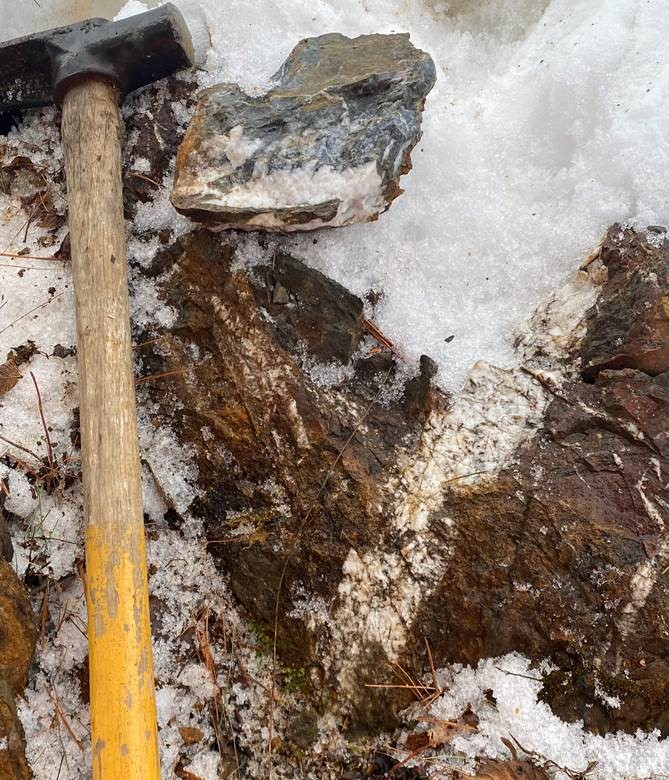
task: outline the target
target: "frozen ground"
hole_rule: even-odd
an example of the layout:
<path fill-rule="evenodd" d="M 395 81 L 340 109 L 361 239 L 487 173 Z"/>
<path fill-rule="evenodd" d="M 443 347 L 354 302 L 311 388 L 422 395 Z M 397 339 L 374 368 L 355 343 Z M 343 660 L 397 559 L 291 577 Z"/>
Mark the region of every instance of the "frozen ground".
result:
<path fill-rule="evenodd" d="M 425 352 L 439 361 L 441 382 L 457 390 L 473 361 L 483 359 L 500 366 L 513 363 L 512 338 L 537 303 L 569 276 L 612 221 L 665 225 L 669 220 L 665 181 L 669 160 L 665 108 L 669 75 L 669 5 L 662 0 L 494 0 L 447 2 L 412 0 L 228 0 L 201 0 L 212 43 L 202 84 L 229 79 L 260 91 L 299 38 L 334 30 L 349 34 L 406 30 L 437 62 L 438 82 L 426 105 L 424 139 L 414 153 L 414 170 L 405 180 L 406 192 L 378 222 L 323 234 L 314 247 L 311 237 L 284 239 L 292 250 L 360 294 L 371 288 L 385 292 L 378 325 L 410 360 Z M 235 712 L 238 746 L 258 754 L 240 773 L 247 778 L 264 778 L 266 660 L 229 602 L 225 582 L 212 569 L 196 527 L 185 537 L 164 525 L 162 497 L 147 472 L 145 488 L 147 511 L 155 524 L 150 554 L 159 574 L 151 579 L 154 597 L 160 599 L 174 639 L 156 647 L 164 777 L 171 777 L 177 754 L 183 747 L 179 727 L 185 724 L 202 729 L 206 746 L 213 740 L 207 708 L 216 697 L 224 713 Z M 15 514 L 16 568 L 49 576 L 57 585 L 46 597 L 60 630 L 39 649 L 36 674 L 21 709 L 36 780 L 76 780 L 87 777 L 87 757 L 70 733 L 85 747 L 88 723 L 75 665 L 85 656 L 85 610 L 75 563 L 82 558 L 79 486 L 67 490 L 61 501 L 32 492 L 20 469 L 2 468 L 12 493 L 6 508 Z M 45 412 L 58 453 L 71 453 L 69 433 L 77 397 L 74 357 L 53 357 L 54 347 L 75 343 L 69 270 L 46 262 L 0 257 L 0 355 L 32 338 L 41 350 L 29 364 L 45 394 Z M 599 740 L 559 723 L 535 702 L 537 687 L 496 675 L 490 662 L 478 672 L 456 671 L 451 696 L 465 698 L 493 686 L 504 705 L 479 734 L 456 744 L 465 754 L 499 754 L 499 735 L 521 731 L 532 747 L 566 766 L 582 769 L 586 757 L 601 761 L 592 776 L 600 780 L 628 780 L 669 774 L 667 748 L 652 737 Z M 0 0 L 4 38 L 61 22 L 67 17 L 118 12 L 121 2 L 39 1 Z M 167 432 L 153 431 L 144 418 L 142 447 L 145 459 L 159 467 L 161 486 L 187 505 L 192 490 L 187 453 L 177 452 Z M 32 384 L 24 380 L 5 396 L 0 411 L 0 433 L 42 453 L 45 447 Z M 49 113 L 29 121 L 11 141 L 53 176 L 60 166 L 57 136 Z M 15 201 L 0 195 L 0 250 L 45 255 L 54 249 L 38 246 L 39 230 L 25 232 L 27 216 Z M 183 667 L 181 633 L 204 626 L 205 616 L 220 632 L 218 692 L 196 657 Z M 229 658 L 223 647 L 234 646 L 256 687 L 228 691 L 225 684 Z M 192 772 L 207 780 L 218 777 L 217 756 L 208 747 L 189 747 Z M 147 289 L 134 299 L 133 312 L 146 320 L 166 315 L 152 307 Z M 157 207 L 140 212 L 146 223 L 175 219 L 160 196 Z M 325 722 L 320 745 L 324 755 L 342 746 Z M 447 718 L 456 704 L 445 696 L 434 713 Z M 244 255 L 258 255 L 253 237 L 243 237 Z M 525 661 L 510 659 L 521 670 Z"/>

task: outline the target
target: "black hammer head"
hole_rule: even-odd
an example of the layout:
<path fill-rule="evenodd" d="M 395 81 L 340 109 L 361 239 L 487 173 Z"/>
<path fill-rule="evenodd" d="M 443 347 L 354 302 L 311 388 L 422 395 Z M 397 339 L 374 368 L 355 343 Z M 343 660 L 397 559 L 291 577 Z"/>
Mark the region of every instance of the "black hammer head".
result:
<path fill-rule="evenodd" d="M 114 22 L 98 18 L 16 39 L 0 44 L 0 113 L 4 113 L 61 102 L 69 82 L 88 75 L 94 75 L 114 81 L 123 95 L 193 64 L 193 46 L 186 23 L 176 7 L 169 3 L 156 9 Z"/>

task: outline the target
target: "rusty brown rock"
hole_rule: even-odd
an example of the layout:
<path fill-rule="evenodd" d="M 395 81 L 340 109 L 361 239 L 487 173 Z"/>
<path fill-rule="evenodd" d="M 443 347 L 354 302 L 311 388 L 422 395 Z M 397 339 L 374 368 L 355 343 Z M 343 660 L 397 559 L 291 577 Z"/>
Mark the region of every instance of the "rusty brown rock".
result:
<path fill-rule="evenodd" d="M 16 711 L 13 693 L 6 684 L 0 680 L 0 743 L 5 743 L 6 747 L 0 749 L 0 778 L 8 780 L 29 780 L 31 773 L 25 755 L 25 739 L 22 727 Z"/>
<path fill-rule="evenodd" d="M 410 399 L 399 396 L 389 403 L 369 406 L 386 378 L 392 380 L 396 364 L 387 350 L 358 361 L 355 376 L 337 387 L 321 388 L 301 366 L 303 352 L 321 360 L 347 359 L 363 337 L 361 302 L 334 282 L 290 258 L 280 257 L 273 267 L 256 267 L 251 275 L 229 269 L 233 252 L 215 235 L 203 230 L 185 236 L 177 246 L 165 251 L 152 271 L 165 273 L 164 295 L 180 312 L 179 320 L 146 363 L 146 371 L 155 374 L 179 366 L 189 366 L 188 378 L 147 385 L 147 390 L 161 407 L 155 419 L 170 425 L 196 454 L 202 496 L 191 509 L 205 520 L 212 554 L 230 573 L 233 592 L 255 623 L 271 634 L 277 588 L 287 561 L 279 645 L 291 667 L 312 668 L 319 679 L 324 673 L 318 660 L 318 636 L 305 633 L 302 620 L 289 617 L 297 589 L 305 582 L 314 595 L 330 602 L 336 598 L 343 565 L 352 545 L 363 550 L 371 547 L 385 526 L 382 488 L 396 460 L 395 447 L 420 433 L 419 413 L 445 401 L 431 386 L 429 375 L 411 389 Z M 360 720 L 373 724 L 394 722 L 387 692 L 370 693 L 364 690 L 366 678 L 360 684 Z M 277 279 L 285 288 L 294 308 L 271 302 Z M 384 664 L 385 654 L 369 647 L 374 667 Z M 322 329 L 315 327 L 319 305 L 328 322 Z M 190 358 L 194 345 L 200 354 L 196 366 Z M 306 517 L 306 525 L 298 541 L 296 534 Z"/>
<path fill-rule="evenodd" d="M 651 232 L 639 232 L 614 226 L 608 233 L 601 248 L 600 257 L 608 272 L 608 280 L 597 303 L 587 315 L 587 331 L 582 350 L 582 363 L 584 376 L 591 381 L 602 369 L 634 368 L 655 376 L 669 370 L 669 240 Z"/>
<path fill-rule="evenodd" d="M 146 357 L 146 371 L 153 374 L 188 365 L 188 377 L 148 385 L 146 391 L 158 405 L 157 421 L 171 425 L 196 455 L 202 495 L 190 509 L 204 519 L 212 553 L 230 575 L 233 592 L 255 625 L 271 637 L 277 589 L 286 565 L 279 626 L 279 647 L 284 663 L 304 671 L 305 693 L 319 711 L 345 700 L 353 707 L 351 731 L 373 731 L 389 727 L 406 698 L 388 689 L 368 689 L 366 683 L 388 680 L 389 647 L 340 623 L 344 566 L 390 566 L 379 576 L 405 579 L 420 590 L 407 624 L 407 646 L 394 654 L 407 668 L 419 671 L 427 637 L 438 666 L 519 651 L 535 659 L 550 658 L 558 669 L 548 678 L 544 696 L 558 714 L 571 720 L 580 718 L 594 731 L 654 729 L 669 735 L 669 645 L 662 618 L 669 608 L 669 546 L 662 525 L 669 523 L 666 471 L 669 466 L 669 388 L 664 377 L 627 369 L 599 371 L 595 382 L 556 381 L 528 370 L 525 375 L 534 389 L 522 401 L 537 413 L 506 466 L 493 478 L 445 484 L 426 510 L 424 533 L 396 526 L 401 502 L 425 500 L 420 487 L 407 487 L 405 461 L 431 459 L 439 445 L 446 401 L 430 384 L 434 366 L 424 358 L 421 376 L 406 384 L 403 396 L 365 412 L 394 362 L 387 350 L 361 359 L 344 383 L 324 388 L 313 381 L 303 354 L 324 360 L 348 357 L 362 339 L 361 303 L 323 276 L 284 256 L 247 274 L 231 269 L 233 250 L 207 231 L 197 231 L 163 252 L 148 273 L 164 275 L 164 297 L 179 310 L 179 319 L 155 353 Z M 310 625 L 294 610 L 302 594 L 325 606 L 330 623 Z M 327 327 L 319 332 L 311 301 L 330 300 Z M 412 544 L 434 562 L 427 574 L 413 568 Z M 336 646 L 340 655 L 327 670 L 322 663 L 323 653 Z M 366 596 L 376 611 L 385 609 L 379 589 Z M 278 283 L 283 291 L 280 302 L 274 297 Z M 364 577 L 351 587 L 366 588 Z M 513 383 L 498 392 L 513 393 Z"/>
<path fill-rule="evenodd" d="M 36 643 L 36 631 L 33 613 L 25 589 L 11 566 L 4 560 L 0 559 L 0 744 L 6 739 L 6 748 L 0 750 L 0 777 L 21 780 L 27 780 L 30 775 L 24 752 L 25 745 L 23 731 L 16 712 L 14 698 L 25 686 Z"/>
<path fill-rule="evenodd" d="M 33 612 L 24 587 L 11 566 L 5 560 L 0 560 L 0 614 L 3 618 L 0 622 L 0 680 L 5 681 L 12 693 L 18 693 L 25 686 L 28 670 L 33 656 L 36 638 L 36 631 Z"/>
<path fill-rule="evenodd" d="M 437 663 L 454 662 L 475 663 L 481 658 L 517 651 L 536 659 L 550 657 L 560 669 L 550 676 L 544 695 L 560 715 L 569 720 L 581 719 L 594 731 L 657 729 L 669 735 L 669 642 L 663 617 L 669 604 L 669 583 L 664 572 L 669 558 L 669 546 L 663 528 L 669 520 L 665 471 L 669 465 L 669 392 L 645 374 L 628 370 L 600 373 L 596 384 L 571 383 L 554 390 L 541 433 L 518 451 L 516 466 L 501 473 L 493 483 L 464 490 L 455 488 L 444 496 L 444 512 L 454 523 L 446 534 L 456 551 L 443 573 L 442 583 L 423 605 L 414 625 L 430 640 Z M 620 699 L 621 708 L 610 707 L 597 692 Z"/>

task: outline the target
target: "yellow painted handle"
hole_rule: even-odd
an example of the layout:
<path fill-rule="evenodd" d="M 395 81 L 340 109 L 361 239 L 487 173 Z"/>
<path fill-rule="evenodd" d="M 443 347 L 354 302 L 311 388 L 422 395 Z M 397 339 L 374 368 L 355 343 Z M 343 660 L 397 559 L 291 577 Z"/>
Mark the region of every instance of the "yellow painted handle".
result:
<path fill-rule="evenodd" d="M 147 576 L 136 421 L 136 406 L 129 320 L 122 189 L 120 125 L 117 88 L 101 80 L 87 79 L 72 86 L 63 101 L 62 131 L 69 206 L 69 222 L 77 320 L 82 460 L 86 529 L 86 565 L 91 713 L 94 780 L 159 780 L 159 767 Z"/>

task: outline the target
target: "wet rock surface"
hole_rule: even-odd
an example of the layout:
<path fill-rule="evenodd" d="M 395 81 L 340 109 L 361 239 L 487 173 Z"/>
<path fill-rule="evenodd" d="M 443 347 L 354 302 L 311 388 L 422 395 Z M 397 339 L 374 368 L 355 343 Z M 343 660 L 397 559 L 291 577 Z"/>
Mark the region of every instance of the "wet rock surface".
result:
<path fill-rule="evenodd" d="M 288 257 L 278 258 L 274 266 L 257 266 L 250 275 L 230 268 L 233 251 L 210 232 L 200 231 L 183 237 L 177 246 L 165 252 L 161 261 L 166 297 L 180 309 L 180 319 L 146 363 L 146 370 L 155 373 L 190 364 L 187 381 L 176 380 L 149 386 L 150 396 L 160 404 L 155 423 L 169 424 L 196 455 L 202 496 L 191 509 L 205 519 L 211 552 L 230 573 L 233 592 L 255 622 L 271 635 L 277 589 L 284 574 L 279 643 L 289 666 L 312 672 L 318 702 L 334 695 L 334 679 L 317 659 L 326 634 L 305 632 L 304 620 L 289 616 L 301 594 L 308 592 L 326 605 L 336 601 L 344 564 L 352 548 L 369 549 L 385 527 L 383 491 L 388 471 L 394 468 L 397 447 L 419 435 L 420 425 L 405 409 L 401 386 L 387 404 L 373 403 L 380 390 L 392 384 L 396 366 L 391 353 L 369 344 L 369 356 L 358 359 L 355 374 L 333 387 L 321 387 L 303 367 L 304 356 L 331 361 L 348 357 L 363 337 L 361 302 L 327 278 Z M 425 410 L 445 403 L 444 397 L 432 388 L 428 379 L 411 396 L 412 408 Z M 362 687 L 361 706 L 377 701 L 374 718 L 385 708 L 392 718 L 385 692 L 371 697 Z M 323 302 L 324 327 L 313 341 L 315 302 Z M 278 279 L 293 305 L 271 303 Z M 383 664 L 384 652 L 367 648 L 377 664 Z M 190 357 L 195 347 L 200 358 L 194 366 Z M 301 303 L 306 290 L 310 300 Z"/>
<path fill-rule="evenodd" d="M 551 658 L 559 668 L 549 676 L 545 696 L 557 713 L 567 720 L 582 719 L 587 727 L 598 732 L 659 728 L 665 735 L 669 733 L 669 688 L 668 641 L 664 616 L 669 600 L 669 587 L 664 572 L 669 551 L 663 525 L 668 521 L 666 471 L 669 461 L 669 393 L 641 371 L 601 372 L 595 385 L 568 382 L 551 390 L 542 430 L 516 453 L 516 463 L 490 484 L 446 491 L 442 512 L 445 536 L 455 553 L 444 567 L 442 582 L 424 603 L 415 623 L 430 640 L 438 662 L 476 663 L 480 659 L 516 650 L 534 659 Z"/>
<path fill-rule="evenodd" d="M 615 225 L 607 235 L 600 252 L 600 258 L 608 273 L 608 279 L 601 298 L 587 316 L 587 334 L 584 341 L 582 355 L 584 377 L 592 379 L 603 369 L 636 368 L 654 376 L 669 370 L 669 242 L 664 228 L 652 228 L 642 234 Z"/>
<path fill-rule="evenodd" d="M 423 640 L 429 640 L 435 663 L 468 662 L 516 650 L 556 664 L 542 695 L 558 714 L 598 732 L 657 728 L 668 735 L 667 594 L 666 489 L 669 373 L 663 362 L 663 301 L 669 289 L 663 232 L 636 233 L 612 228 L 582 281 L 538 313 L 519 347 L 525 366 L 512 372 L 477 363 L 462 394 L 452 404 L 431 385 L 435 365 L 423 358 L 420 372 L 386 403 L 371 403 L 385 380 L 392 384 L 397 370 L 392 352 L 367 340 L 361 302 L 337 284 L 282 253 L 246 272 L 233 270 L 234 248 L 207 231 L 196 231 L 172 243 L 169 235 L 159 237 L 165 248 L 142 274 L 160 279 L 164 297 L 180 315 L 155 349 L 142 350 L 145 374 L 187 368 L 186 372 L 145 386 L 156 424 L 171 426 L 198 461 L 200 496 L 190 510 L 204 518 L 212 555 L 230 576 L 233 591 L 260 635 L 271 643 L 277 588 L 286 567 L 279 613 L 280 683 L 297 680 L 310 714 L 344 709 L 351 733 L 371 733 L 390 728 L 411 694 L 393 689 L 370 689 L 365 684 L 396 682 L 387 664 L 398 663 L 414 675 L 428 669 Z M 295 719 L 294 743 L 308 746 L 313 718 Z M 322 370 L 357 355 L 354 365 L 336 375 Z M 163 175 L 167 164 L 159 157 L 151 177 Z M 166 496 L 179 523 L 179 497 Z"/>
<path fill-rule="evenodd" d="M 34 617 L 25 588 L 8 562 L 0 559 L 0 663 L 0 777 L 21 780 L 31 777 L 25 757 L 23 730 L 16 712 L 15 698 L 24 688 L 35 648 L 36 632 Z"/>
<path fill-rule="evenodd" d="M 195 115 L 179 152 L 172 202 L 180 212 L 215 229 L 309 230 L 375 220 L 402 191 L 398 180 L 411 169 L 410 152 L 421 137 L 421 115 L 425 99 L 435 81 L 435 66 L 428 54 L 413 47 L 407 35 L 367 35 L 351 39 L 337 33 L 300 41 L 273 79 L 273 88 L 262 97 L 249 96 L 233 84 L 220 84 L 201 93 Z"/>
<path fill-rule="evenodd" d="M 389 682 L 388 662 L 398 662 L 415 674 L 425 668 L 424 639 L 429 640 L 435 663 L 470 662 L 516 650 L 538 660 L 549 657 L 556 666 L 543 694 L 557 713 L 599 732 L 658 728 L 669 734 L 669 646 L 663 617 L 669 605 L 666 471 L 668 464 L 669 392 L 664 378 L 633 369 L 601 370 L 594 382 L 529 366 L 508 372 L 478 363 L 466 388 L 453 406 L 431 384 L 435 364 L 423 357 L 421 371 L 388 404 L 371 403 L 396 368 L 391 352 L 365 342 L 361 302 L 325 277 L 284 254 L 247 272 L 232 270 L 233 250 L 208 231 L 195 231 L 161 254 L 152 273 L 164 273 L 164 296 L 180 311 L 179 320 L 145 366 L 152 374 L 191 364 L 186 378 L 150 386 L 150 397 L 158 403 L 157 422 L 175 426 L 180 439 L 196 453 L 202 495 L 191 509 L 205 519 L 211 552 L 230 575 L 234 594 L 266 637 L 272 634 L 277 589 L 283 576 L 278 645 L 282 659 L 303 681 L 305 695 L 319 713 L 342 706 L 351 708 L 350 731 L 363 734 L 390 727 L 408 697 L 394 689 L 366 689 L 365 684 Z M 572 338 L 571 363 L 582 361 L 588 344 L 603 342 L 609 319 L 591 316 L 615 308 L 615 286 L 603 285 L 581 340 Z M 363 354 L 339 380 L 323 385 L 312 361 L 344 360 Z M 629 233 L 615 252 L 630 252 L 641 239 Z M 637 272 L 654 274 L 655 248 L 642 254 L 652 266 Z M 642 306 L 634 297 L 625 305 Z"/>

